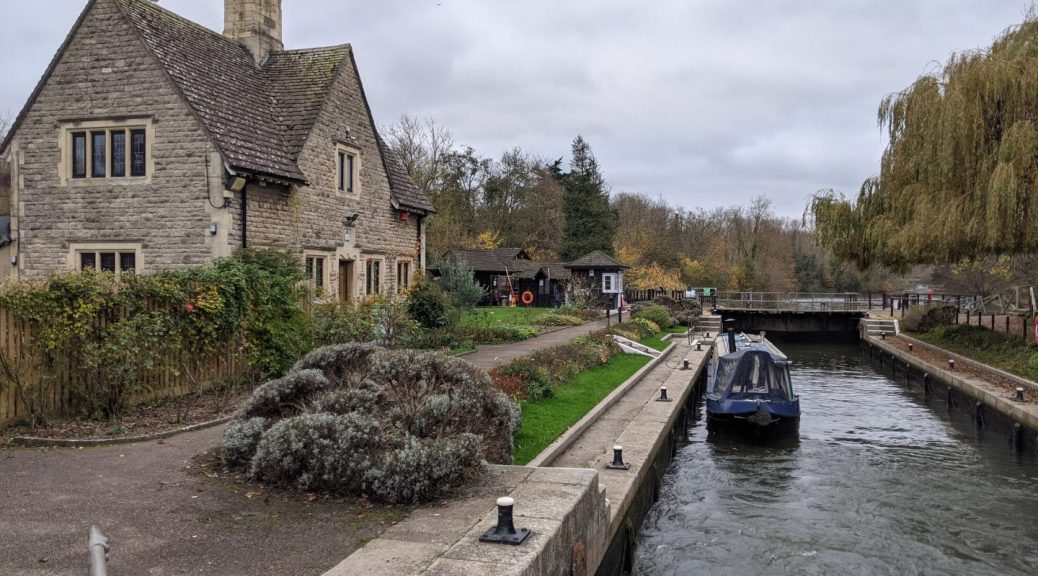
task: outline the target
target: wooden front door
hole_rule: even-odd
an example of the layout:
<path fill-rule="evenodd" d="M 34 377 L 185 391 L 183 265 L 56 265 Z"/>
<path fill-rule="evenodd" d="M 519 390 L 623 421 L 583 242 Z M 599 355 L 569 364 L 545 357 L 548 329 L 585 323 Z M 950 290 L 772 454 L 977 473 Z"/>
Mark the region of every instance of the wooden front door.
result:
<path fill-rule="evenodd" d="M 339 299 L 343 302 L 352 302 L 353 298 L 354 278 L 354 261 L 339 260 Z"/>

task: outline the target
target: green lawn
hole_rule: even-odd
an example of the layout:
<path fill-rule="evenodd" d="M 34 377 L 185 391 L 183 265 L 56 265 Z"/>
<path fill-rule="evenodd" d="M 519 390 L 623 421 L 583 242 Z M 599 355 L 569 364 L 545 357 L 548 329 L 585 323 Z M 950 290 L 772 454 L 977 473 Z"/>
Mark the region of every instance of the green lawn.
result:
<path fill-rule="evenodd" d="M 605 364 L 584 372 L 557 389 L 553 398 L 538 401 L 522 403 L 522 423 L 515 440 L 514 464 L 525 465 L 596 405 L 619 385 L 650 361 L 648 357 L 639 355 L 617 354 Z"/>
<path fill-rule="evenodd" d="M 670 345 L 671 341 L 666 341 L 661 339 L 668 334 L 686 334 L 687 328 L 678 326 L 666 329 L 652 336 L 640 340 L 640 343 L 660 351 L 662 351 Z"/>
<path fill-rule="evenodd" d="M 462 326 L 489 327 L 505 325 L 530 326 L 536 326 L 539 318 L 553 311 L 549 308 L 497 307 L 484 307 L 467 310 L 463 313 L 460 322 Z"/>

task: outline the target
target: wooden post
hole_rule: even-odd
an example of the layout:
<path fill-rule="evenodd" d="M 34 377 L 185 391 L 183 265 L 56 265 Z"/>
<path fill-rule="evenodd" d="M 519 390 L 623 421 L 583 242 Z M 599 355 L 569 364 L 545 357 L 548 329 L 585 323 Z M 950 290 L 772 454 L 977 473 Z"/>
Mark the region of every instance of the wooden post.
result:
<path fill-rule="evenodd" d="M 1007 315 L 1005 319 L 1005 332 L 1007 336 L 1010 334 L 1010 319 L 1008 315 Z"/>
<path fill-rule="evenodd" d="M 995 331 L 995 315 L 993 314 L 991 314 L 990 326 L 992 331 Z"/>

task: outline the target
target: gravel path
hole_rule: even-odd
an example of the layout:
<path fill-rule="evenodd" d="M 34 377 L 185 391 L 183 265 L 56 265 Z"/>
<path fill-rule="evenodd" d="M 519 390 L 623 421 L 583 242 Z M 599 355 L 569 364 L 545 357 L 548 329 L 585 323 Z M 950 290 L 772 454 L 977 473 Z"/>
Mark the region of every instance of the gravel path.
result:
<path fill-rule="evenodd" d="M 304 495 L 269 493 L 258 486 L 238 483 L 222 477 L 193 458 L 220 443 L 222 426 L 154 442 L 102 448 L 46 450 L 3 450 L 0 458 L 0 575 L 81 576 L 88 571 L 87 540 L 89 524 L 97 523 L 111 542 L 109 573 L 115 575 L 300 575 L 320 573 L 334 566 L 366 540 L 376 536 L 407 512 L 401 508 L 373 507 L 360 500 L 308 502 Z"/>

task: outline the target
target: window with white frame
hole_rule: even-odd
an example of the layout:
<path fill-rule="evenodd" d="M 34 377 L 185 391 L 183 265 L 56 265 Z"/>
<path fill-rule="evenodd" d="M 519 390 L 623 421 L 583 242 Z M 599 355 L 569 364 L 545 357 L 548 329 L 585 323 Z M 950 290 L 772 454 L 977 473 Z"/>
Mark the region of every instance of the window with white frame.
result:
<path fill-rule="evenodd" d="M 353 148 L 340 145 L 336 149 L 336 168 L 337 192 L 345 194 L 357 194 L 360 190 L 360 154 L 358 150 Z"/>
<path fill-rule="evenodd" d="M 70 246 L 70 268 L 74 270 L 119 273 L 135 272 L 139 270 L 141 246 L 138 244 L 126 243 L 104 244 L 74 244 Z"/>
<path fill-rule="evenodd" d="M 366 288 L 365 292 L 368 296 L 381 294 L 382 267 L 382 260 L 369 257 L 366 262 Z"/>
<path fill-rule="evenodd" d="M 601 273 L 602 283 L 602 293 L 617 293 L 622 291 L 622 289 L 619 274 L 615 273 Z"/>
<path fill-rule="evenodd" d="M 323 292 L 326 288 L 327 284 L 326 273 L 327 275 L 327 257 L 320 255 L 305 255 L 305 272 L 308 282 L 312 288 L 319 292 Z"/>
<path fill-rule="evenodd" d="M 150 147 L 153 137 L 149 121 L 124 121 L 107 123 L 93 121 L 64 124 L 62 132 L 62 147 L 64 154 L 62 169 L 62 180 L 68 182 L 87 182 L 101 179 L 116 182 L 129 182 L 150 177 L 151 165 Z"/>

